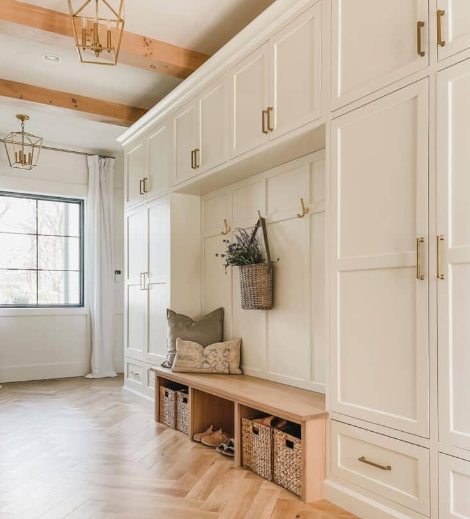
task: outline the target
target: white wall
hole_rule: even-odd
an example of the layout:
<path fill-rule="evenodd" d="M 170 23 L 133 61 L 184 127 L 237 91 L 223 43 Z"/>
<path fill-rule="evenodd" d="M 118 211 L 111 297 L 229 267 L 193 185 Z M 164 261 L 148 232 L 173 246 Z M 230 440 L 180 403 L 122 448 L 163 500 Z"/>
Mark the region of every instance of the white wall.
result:
<path fill-rule="evenodd" d="M 89 320 L 86 308 L 72 308 L 70 309 L 0 309 L 0 382 L 80 376 L 90 372 L 90 339 Z M 67 196 L 86 199 L 88 176 L 85 156 L 42 150 L 39 164 L 33 171 L 23 171 L 9 168 L 4 151 L 0 150 L 0 190 Z M 123 164 L 122 153 L 116 154 L 114 205 L 114 252 L 115 264 L 114 269 L 123 271 Z M 123 308 L 121 283 L 115 283 L 116 293 L 116 314 L 115 357 L 117 370 L 123 372 L 122 333 L 122 316 Z"/>

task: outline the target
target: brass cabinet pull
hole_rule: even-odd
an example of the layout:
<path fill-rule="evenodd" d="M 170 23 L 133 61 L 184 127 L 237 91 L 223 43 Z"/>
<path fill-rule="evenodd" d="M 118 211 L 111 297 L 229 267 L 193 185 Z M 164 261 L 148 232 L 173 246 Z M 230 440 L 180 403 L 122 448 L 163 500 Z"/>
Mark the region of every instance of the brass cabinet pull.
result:
<path fill-rule="evenodd" d="M 267 116 L 267 110 L 262 110 L 262 131 L 264 134 L 268 134 L 268 130 L 266 130 L 265 121 L 265 116 Z"/>
<path fill-rule="evenodd" d="M 198 159 L 198 155 L 199 149 L 195 149 L 194 152 L 194 169 L 196 169 L 200 167 L 200 165 Z"/>
<path fill-rule="evenodd" d="M 386 465 L 386 466 L 378 464 L 368 460 L 363 456 L 362 456 L 357 460 L 359 461 L 366 464 L 380 469 L 386 471 L 391 471 L 392 469 L 393 468 L 389 465 Z"/>
<path fill-rule="evenodd" d="M 226 219 L 223 220 L 224 226 L 224 231 L 221 232 L 222 235 L 227 235 L 231 230 L 230 226 L 228 224 Z"/>
<path fill-rule="evenodd" d="M 425 25 L 425 22 L 421 21 L 417 21 L 417 51 L 420 56 L 425 56 L 425 52 L 422 48 L 422 29 Z"/>
<path fill-rule="evenodd" d="M 300 198 L 301 208 L 302 212 L 297 214 L 298 219 L 299 218 L 302 218 L 307 214 L 309 213 L 309 208 L 306 208 L 304 203 L 304 199 L 302 198 Z"/>
<path fill-rule="evenodd" d="M 146 176 L 143 180 L 143 191 L 144 193 L 148 193 L 148 179 Z"/>
<path fill-rule="evenodd" d="M 442 280 L 445 279 L 445 275 L 440 271 L 442 270 L 441 263 L 441 242 L 445 240 L 445 237 L 442 235 L 438 235 L 437 238 L 437 278 Z"/>
<path fill-rule="evenodd" d="M 195 154 L 195 150 L 191 150 L 191 168 L 194 169 L 195 169 L 195 160 L 194 162 Z"/>
<path fill-rule="evenodd" d="M 272 126 L 271 115 L 273 111 L 273 107 L 268 107 L 266 111 L 267 113 L 267 127 L 268 131 L 272 132 L 274 129 Z"/>
<path fill-rule="evenodd" d="M 442 18 L 445 14 L 445 10 L 438 10 L 437 13 L 437 41 L 438 45 L 442 47 L 445 46 L 445 42 L 442 38 Z"/>
<path fill-rule="evenodd" d="M 143 185 L 143 179 L 140 179 L 139 182 L 139 189 L 140 195 L 143 195 L 144 194 Z"/>
<path fill-rule="evenodd" d="M 424 237 L 419 237 L 421 238 L 417 238 L 416 255 L 416 260 L 417 264 L 416 271 L 416 275 L 418 280 L 424 280 L 424 276 L 421 272 L 421 244 L 424 243 Z"/>

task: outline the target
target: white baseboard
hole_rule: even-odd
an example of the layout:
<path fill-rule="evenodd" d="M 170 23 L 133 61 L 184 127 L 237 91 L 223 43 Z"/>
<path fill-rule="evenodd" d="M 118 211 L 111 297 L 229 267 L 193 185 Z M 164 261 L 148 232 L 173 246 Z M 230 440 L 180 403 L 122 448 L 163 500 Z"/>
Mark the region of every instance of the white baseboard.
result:
<path fill-rule="evenodd" d="M 410 511 L 410 515 L 405 515 L 398 511 L 390 508 L 384 505 L 346 487 L 335 481 L 330 480 L 326 480 L 324 484 L 325 499 L 363 519 L 413 519 L 417 517 L 425 517 Z"/>
<path fill-rule="evenodd" d="M 155 409 L 154 408 L 154 400 L 148 396 L 143 394 L 128 387 L 123 386 L 122 391 L 123 396 L 124 396 L 142 405 L 151 410 Z"/>
<path fill-rule="evenodd" d="M 90 371 L 90 366 L 89 361 L 83 361 L 79 362 L 62 363 L 48 364 L 39 364 L 19 366 L 0 367 L 0 383 L 17 382 L 35 380 L 42 380 L 60 378 L 78 377 L 87 375 Z"/>

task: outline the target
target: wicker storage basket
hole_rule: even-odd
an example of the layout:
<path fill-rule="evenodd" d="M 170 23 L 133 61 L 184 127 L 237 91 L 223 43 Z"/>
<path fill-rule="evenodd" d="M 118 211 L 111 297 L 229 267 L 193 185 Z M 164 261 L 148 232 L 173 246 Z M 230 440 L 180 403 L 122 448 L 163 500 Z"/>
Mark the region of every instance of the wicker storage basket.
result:
<path fill-rule="evenodd" d="M 277 484 L 285 488 L 295 494 L 301 497 L 302 474 L 302 443 L 300 439 L 294 436 L 288 434 L 280 430 L 273 430 L 273 481 Z"/>
<path fill-rule="evenodd" d="M 160 389 L 160 422 L 172 428 L 176 428 L 176 391 L 170 388 L 161 386 Z"/>
<path fill-rule="evenodd" d="M 273 481 L 272 461 L 273 457 L 272 429 L 249 419 L 242 418 L 242 456 L 243 466 L 250 469 L 257 474 L 269 481 Z"/>
<path fill-rule="evenodd" d="M 189 434 L 189 418 L 190 404 L 188 395 L 187 390 L 178 390 L 176 393 L 176 429 L 186 434 Z"/>
<path fill-rule="evenodd" d="M 273 304 L 273 271 L 266 226 L 265 219 L 260 217 L 251 237 L 251 241 L 255 240 L 258 227 L 262 228 L 267 260 L 266 263 L 239 266 L 239 275 L 241 298 L 241 305 L 243 310 L 268 310 L 272 308 Z"/>

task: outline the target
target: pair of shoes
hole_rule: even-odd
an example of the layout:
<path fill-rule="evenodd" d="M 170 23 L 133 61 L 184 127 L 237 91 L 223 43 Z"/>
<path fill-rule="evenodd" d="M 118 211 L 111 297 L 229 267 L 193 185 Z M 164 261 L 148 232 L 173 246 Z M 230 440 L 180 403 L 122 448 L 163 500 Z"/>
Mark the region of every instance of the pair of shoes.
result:
<path fill-rule="evenodd" d="M 212 424 L 206 431 L 199 433 L 193 434 L 193 441 L 200 442 L 207 446 L 216 448 L 218 446 L 222 443 L 226 443 L 230 437 L 220 429 L 218 431 L 214 431 Z"/>
<path fill-rule="evenodd" d="M 227 443 L 222 443 L 218 446 L 216 450 L 220 453 L 227 456 L 232 457 L 234 457 L 235 453 L 235 448 L 234 439 L 232 438 L 233 439 L 229 439 Z"/>
<path fill-rule="evenodd" d="M 213 434 L 214 432 L 213 426 L 211 425 L 206 431 L 198 433 L 195 433 L 193 436 L 193 440 L 196 442 L 201 442 L 202 438 L 205 436 Z"/>
<path fill-rule="evenodd" d="M 253 421 L 265 426 L 278 429 L 282 429 L 286 427 L 288 422 L 284 419 L 272 416 L 267 416 L 265 417 L 260 418 L 253 420 Z"/>

